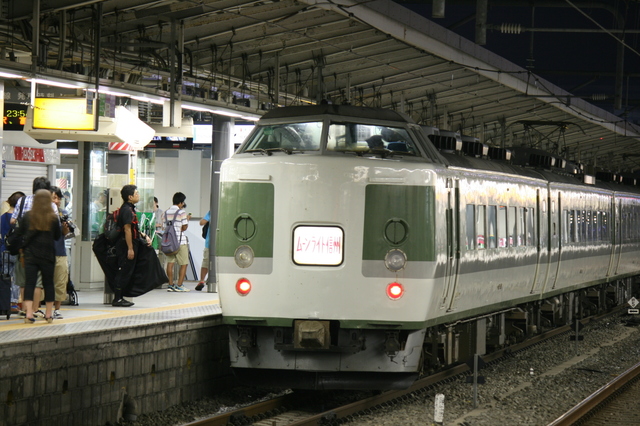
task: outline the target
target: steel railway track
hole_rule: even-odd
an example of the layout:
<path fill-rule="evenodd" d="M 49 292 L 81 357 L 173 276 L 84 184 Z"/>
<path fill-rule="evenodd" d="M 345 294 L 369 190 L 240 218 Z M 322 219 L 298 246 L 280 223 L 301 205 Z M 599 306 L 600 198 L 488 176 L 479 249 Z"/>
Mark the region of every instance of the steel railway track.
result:
<path fill-rule="evenodd" d="M 638 363 L 599 389 L 570 410 L 548 425 L 549 426 L 565 426 L 585 424 L 588 420 L 596 411 L 603 410 L 620 396 L 631 385 L 637 382 L 640 378 L 640 363 Z M 634 407 L 634 411 L 637 411 L 637 407 Z"/>
<path fill-rule="evenodd" d="M 320 412 L 316 410 L 304 408 L 308 402 L 294 393 L 289 394 L 237 410 L 189 423 L 184 426 L 212 426 L 243 425 L 266 426 L 310 426 L 334 424 L 348 422 L 349 418 L 363 412 L 369 412 L 407 398 L 412 394 L 426 391 L 441 383 L 459 378 L 470 373 L 469 367 L 465 364 L 452 367 L 419 380 L 407 389 L 388 391 L 351 403 Z M 525 341 L 508 347 L 482 357 L 485 363 L 497 362 L 502 358 L 516 352 L 523 350 L 559 335 L 572 332 L 574 327 L 567 325 L 540 334 Z M 586 318 L 580 321 L 584 325 L 615 313 L 615 311 L 604 314 Z M 558 423 L 558 426 L 572 424 L 568 423 Z M 640 372 L 640 363 L 638 367 Z"/>

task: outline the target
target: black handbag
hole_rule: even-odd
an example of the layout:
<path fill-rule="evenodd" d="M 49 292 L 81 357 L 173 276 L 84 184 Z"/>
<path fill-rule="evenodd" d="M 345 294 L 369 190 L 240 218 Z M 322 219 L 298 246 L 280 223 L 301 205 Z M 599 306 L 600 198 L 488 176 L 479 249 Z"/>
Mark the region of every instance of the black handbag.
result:
<path fill-rule="evenodd" d="M 204 226 L 203 224 L 202 231 L 202 238 L 205 238 L 206 240 L 207 233 L 209 229 L 209 222 L 206 222 Z"/>
<path fill-rule="evenodd" d="M 20 250 L 24 245 L 24 237 L 17 232 L 20 225 L 21 220 L 24 208 L 25 198 L 27 197 L 22 197 L 20 200 L 19 210 L 19 214 L 16 222 L 11 226 L 9 230 L 5 236 L 5 249 L 12 255 L 18 255 Z"/>
<path fill-rule="evenodd" d="M 5 247 L 8 252 L 12 255 L 18 255 L 20 250 L 24 247 L 24 235 L 18 232 L 19 227 L 22 220 L 20 217 L 10 229 L 7 234 L 5 238 Z"/>

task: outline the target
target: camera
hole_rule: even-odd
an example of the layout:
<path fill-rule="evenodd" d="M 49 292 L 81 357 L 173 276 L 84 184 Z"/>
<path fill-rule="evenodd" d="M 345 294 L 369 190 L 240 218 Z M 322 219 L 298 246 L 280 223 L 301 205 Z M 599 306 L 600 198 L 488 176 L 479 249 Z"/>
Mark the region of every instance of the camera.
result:
<path fill-rule="evenodd" d="M 75 226 L 71 220 L 70 220 L 68 215 L 62 215 L 60 219 L 62 223 L 66 224 L 69 230 L 69 232 L 65 235 L 65 239 L 69 239 L 74 237 L 75 235 Z"/>

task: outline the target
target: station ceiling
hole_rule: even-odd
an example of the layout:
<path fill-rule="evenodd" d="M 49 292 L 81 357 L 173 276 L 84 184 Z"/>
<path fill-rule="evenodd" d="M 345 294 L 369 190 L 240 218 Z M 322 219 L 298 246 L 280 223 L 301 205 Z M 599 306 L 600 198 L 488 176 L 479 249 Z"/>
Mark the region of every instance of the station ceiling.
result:
<path fill-rule="evenodd" d="M 0 17 L 0 48 L 4 54 L 0 60 L 0 70 L 94 84 L 99 64 L 98 85 L 117 91 L 139 92 L 165 99 L 179 92 L 182 101 L 208 109 L 258 116 L 277 105 L 302 105 L 324 101 L 390 108 L 408 113 L 417 122 L 473 136 L 492 146 L 534 146 L 584 164 L 588 169 L 599 168 L 615 171 L 630 171 L 640 168 L 640 127 L 580 98 L 475 43 L 392 1 L 324 0 L 285 0 L 273 1 L 217 0 L 180 1 L 176 0 L 49 0 L 16 2 L 4 0 Z M 40 19 L 34 22 L 32 10 L 39 10 Z"/>

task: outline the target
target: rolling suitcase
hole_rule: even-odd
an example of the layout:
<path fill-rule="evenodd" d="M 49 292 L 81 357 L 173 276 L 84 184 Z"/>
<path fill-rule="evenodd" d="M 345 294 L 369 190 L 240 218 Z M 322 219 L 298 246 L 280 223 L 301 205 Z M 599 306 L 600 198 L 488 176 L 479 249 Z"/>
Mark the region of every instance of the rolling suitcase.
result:
<path fill-rule="evenodd" d="M 9 272 L 10 258 L 9 252 L 2 252 L 1 262 L 0 279 L 0 316 L 6 315 L 6 319 L 9 320 L 11 315 L 11 276 Z"/>

